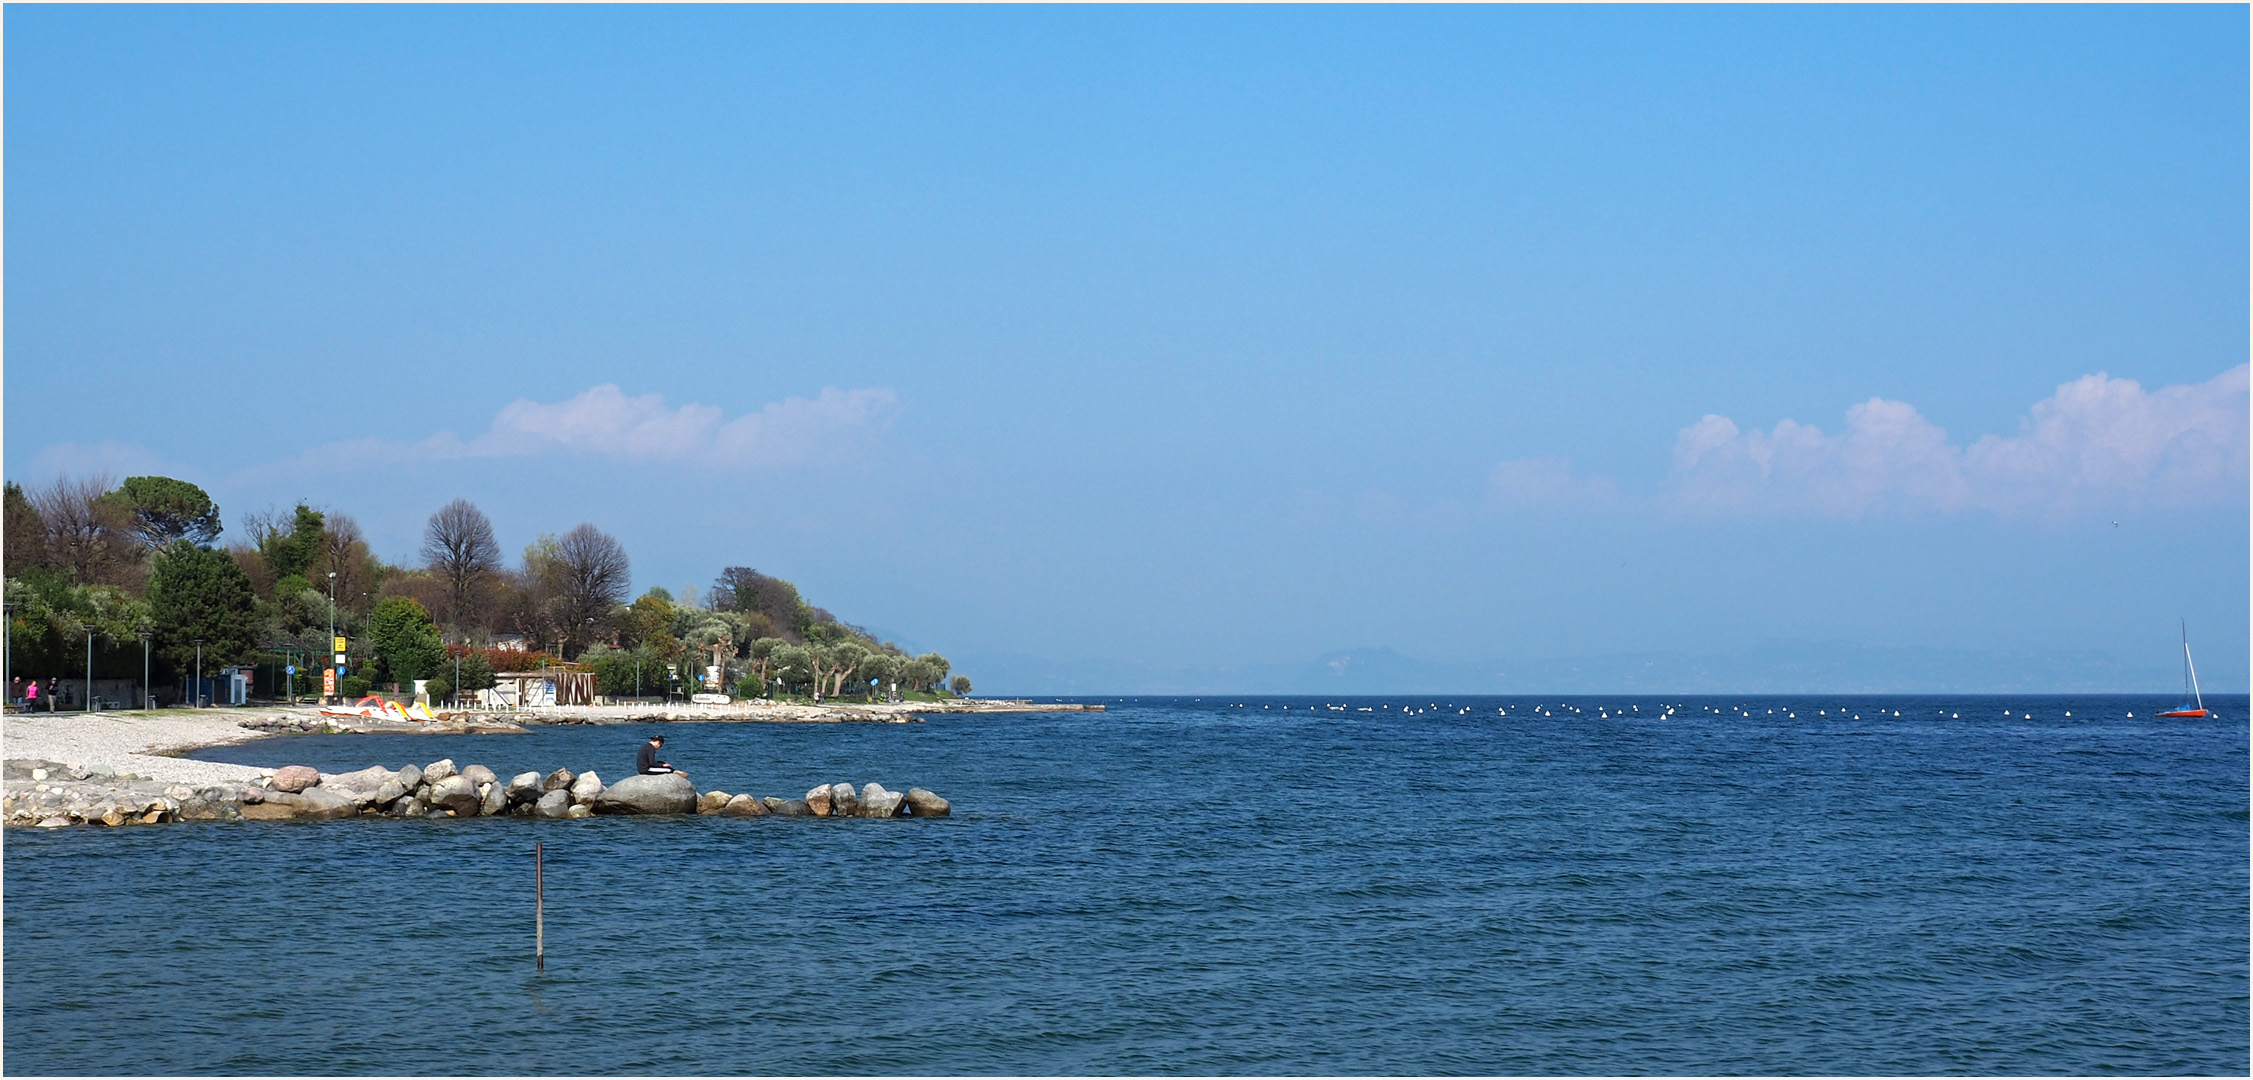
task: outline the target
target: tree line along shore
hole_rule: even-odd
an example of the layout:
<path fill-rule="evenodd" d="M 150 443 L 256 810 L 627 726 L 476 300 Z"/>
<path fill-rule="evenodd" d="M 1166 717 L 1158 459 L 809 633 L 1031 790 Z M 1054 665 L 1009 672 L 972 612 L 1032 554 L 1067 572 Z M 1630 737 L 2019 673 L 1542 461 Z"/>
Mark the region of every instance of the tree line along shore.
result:
<path fill-rule="evenodd" d="M 912 654 L 806 601 L 790 581 L 743 566 L 726 566 L 701 596 L 654 588 L 630 597 L 631 562 L 623 544 L 591 523 L 536 538 L 513 562 L 506 559 L 485 513 L 459 498 L 430 514 L 416 563 L 396 566 L 376 556 L 350 515 L 307 506 L 251 513 L 224 545 L 220 509 L 198 485 L 167 477 L 62 477 L 38 489 L 7 482 L 1 507 L 10 706 L 25 706 L 29 681 L 38 680 L 38 708 L 85 708 L 84 687 L 131 686 L 102 704 L 117 707 L 212 699 L 214 671 L 243 670 L 254 695 L 272 699 L 317 697 L 333 660 L 331 630 L 347 644 L 336 694 L 349 702 L 373 691 L 407 696 L 420 681 L 434 704 L 470 700 L 500 673 L 556 669 L 587 673 L 597 693 L 613 700 L 665 698 L 708 692 L 781 701 L 942 702 L 968 696 L 972 685 L 938 653 Z"/>

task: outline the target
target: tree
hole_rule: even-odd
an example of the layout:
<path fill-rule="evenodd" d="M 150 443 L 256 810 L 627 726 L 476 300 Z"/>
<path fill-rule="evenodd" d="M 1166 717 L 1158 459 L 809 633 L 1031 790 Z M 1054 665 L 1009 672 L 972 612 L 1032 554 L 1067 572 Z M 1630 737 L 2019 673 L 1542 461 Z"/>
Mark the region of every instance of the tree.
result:
<path fill-rule="evenodd" d="M 199 640 L 205 666 L 235 662 L 248 655 L 257 642 L 256 599 L 248 579 L 227 553 L 200 547 L 180 539 L 157 556 L 145 598 L 158 650 L 174 664 L 186 666 L 194 661 Z"/>
<path fill-rule="evenodd" d="M 971 681 L 965 676 L 959 674 L 954 676 L 951 686 L 955 695 L 959 697 L 967 697 L 971 691 Z"/>
<path fill-rule="evenodd" d="M 347 515 L 328 515 L 319 531 L 309 578 L 318 581 L 335 572 L 335 596 L 340 610 L 364 612 L 383 587 L 388 570 L 372 554 L 356 521 Z"/>
<path fill-rule="evenodd" d="M 377 604 L 371 617 L 369 632 L 374 655 L 378 681 L 406 681 L 429 678 L 436 673 L 445 650 L 430 614 L 422 603 L 407 597 L 388 597 Z"/>
<path fill-rule="evenodd" d="M 49 486 L 30 493 L 28 499 L 42 524 L 48 564 L 60 569 L 81 584 L 139 585 L 139 556 L 131 538 L 129 517 L 119 501 L 109 498 L 109 479 L 105 475 L 77 479 L 59 477 Z"/>
<path fill-rule="evenodd" d="M 591 523 L 581 523 L 556 542 L 555 556 L 563 621 L 561 640 L 583 644 L 591 635 L 590 623 L 605 622 L 614 608 L 623 603 L 630 583 L 630 564 L 624 548 L 615 539 L 595 528 Z"/>
<path fill-rule="evenodd" d="M 246 530 L 277 579 L 294 574 L 309 576 L 319 551 L 326 524 L 325 514 L 300 503 L 292 515 L 286 518 L 271 510 L 255 513 L 246 520 Z"/>
<path fill-rule="evenodd" d="M 472 502 L 457 498 L 433 514 L 427 522 L 421 554 L 430 570 L 448 582 L 447 620 L 458 632 L 466 626 L 482 625 L 484 611 L 478 602 L 482 588 L 501 565 L 501 553 L 489 519 Z"/>
<path fill-rule="evenodd" d="M 205 490 L 192 483 L 162 476 L 128 477 L 112 496 L 130 517 L 130 532 L 145 549 L 162 550 L 179 540 L 188 540 L 200 546 L 211 544 L 220 536 L 222 527 L 219 509 Z"/>
<path fill-rule="evenodd" d="M 0 540 L 0 559 L 9 574 L 19 575 L 27 569 L 49 565 L 45 542 L 46 526 L 20 484 L 9 480 L 4 486 L 4 505 L 0 505 L 0 522 L 4 522 L 4 540 Z"/>

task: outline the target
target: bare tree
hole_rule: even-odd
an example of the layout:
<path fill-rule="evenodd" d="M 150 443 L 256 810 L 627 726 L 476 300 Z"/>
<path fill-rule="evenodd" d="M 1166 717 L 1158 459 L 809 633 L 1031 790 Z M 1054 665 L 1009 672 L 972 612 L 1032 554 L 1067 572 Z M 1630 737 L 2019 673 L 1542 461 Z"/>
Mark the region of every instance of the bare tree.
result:
<path fill-rule="evenodd" d="M 112 487 L 112 478 L 105 474 L 76 479 L 60 476 L 50 485 L 30 493 L 28 499 L 43 526 L 49 564 L 69 572 L 81 584 L 124 585 L 138 583 L 141 569 L 130 533 L 130 515 L 118 501 L 107 497 Z"/>
<path fill-rule="evenodd" d="M 326 573 L 335 572 L 334 595 L 339 611 L 366 611 L 381 584 L 381 569 L 374 558 L 355 520 L 344 514 L 328 514 L 319 539 L 319 550 L 307 576 L 319 588 L 323 588 Z"/>
<path fill-rule="evenodd" d="M 615 539 L 595 528 L 591 523 L 583 523 L 561 537 L 556 546 L 556 567 L 560 576 L 559 588 L 564 623 L 560 638 L 582 649 L 594 631 L 607 624 L 613 610 L 622 604 L 630 586 L 630 564 L 624 548 Z"/>
<path fill-rule="evenodd" d="M 421 553 L 429 569 L 447 583 L 443 619 L 459 632 L 464 626 L 484 623 L 480 594 L 489 577 L 501 568 L 501 554 L 489 518 L 466 499 L 455 499 L 433 514 L 427 524 Z"/>

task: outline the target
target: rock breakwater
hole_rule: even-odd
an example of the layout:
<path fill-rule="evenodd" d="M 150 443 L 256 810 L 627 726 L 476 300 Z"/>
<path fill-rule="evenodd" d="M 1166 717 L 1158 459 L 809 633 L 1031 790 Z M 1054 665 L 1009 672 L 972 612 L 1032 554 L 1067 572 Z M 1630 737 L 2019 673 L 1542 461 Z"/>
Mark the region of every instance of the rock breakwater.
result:
<path fill-rule="evenodd" d="M 676 774 L 631 775 L 607 786 L 595 771 L 523 772 L 505 780 L 483 765 L 458 766 L 450 759 L 393 769 L 377 766 L 337 775 L 300 765 L 286 766 L 252 782 L 198 786 L 158 781 L 95 764 L 80 766 L 44 760 L 14 759 L 0 763 L 0 823 L 48 828 L 95 824 L 115 826 L 201 820 L 325 820 L 369 816 L 403 818 L 512 816 L 545 819 L 572 819 L 603 815 L 686 815 L 891 818 L 949 816 L 949 801 L 921 787 L 894 793 L 878 783 L 817 785 L 801 800 L 697 790 L 687 777 Z"/>

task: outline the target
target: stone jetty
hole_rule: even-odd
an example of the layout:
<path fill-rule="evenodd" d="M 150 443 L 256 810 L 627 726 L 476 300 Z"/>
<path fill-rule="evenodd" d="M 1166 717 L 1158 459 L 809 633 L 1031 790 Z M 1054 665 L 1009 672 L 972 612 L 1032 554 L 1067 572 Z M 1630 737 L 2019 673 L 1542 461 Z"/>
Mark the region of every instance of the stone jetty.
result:
<path fill-rule="evenodd" d="M 895 793 L 878 783 L 817 785 L 799 799 L 697 790 L 688 778 L 675 774 L 629 775 L 607 786 L 595 771 L 524 772 L 505 779 L 479 763 L 460 768 L 450 759 L 395 769 L 378 766 L 334 775 L 301 765 L 286 766 L 256 780 L 199 785 L 155 780 L 96 763 L 80 766 L 32 758 L 0 761 L 0 823 L 47 828 L 92 824 L 111 826 L 205 820 L 317 820 L 375 816 L 397 818 L 508 816 L 566 820 L 603 815 L 715 815 L 731 817 L 889 818 L 949 816 L 949 801 L 921 787 Z"/>

